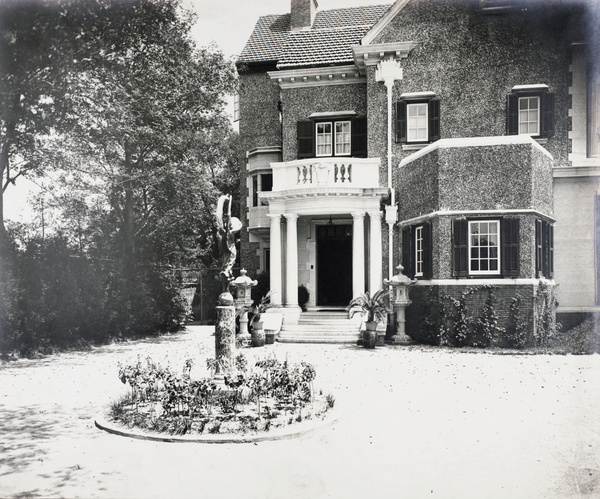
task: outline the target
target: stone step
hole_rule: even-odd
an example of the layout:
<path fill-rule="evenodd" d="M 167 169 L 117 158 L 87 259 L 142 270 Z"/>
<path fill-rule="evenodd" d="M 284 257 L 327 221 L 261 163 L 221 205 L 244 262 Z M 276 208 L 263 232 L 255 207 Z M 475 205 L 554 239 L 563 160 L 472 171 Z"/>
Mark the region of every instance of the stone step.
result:
<path fill-rule="evenodd" d="M 325 343 L 348 344 L 355 344 L 359 338 L 359 333 L 360 321 L 358 317 L 352 320 L 348 318 L 347 312 L 343 309 L 334 311 L 329 310 L 325 311 L 313 310 L 301 313 L 298 324 L 290 325 L 285 323 L 281 329 L 277 341 L 284 343 Z"/>

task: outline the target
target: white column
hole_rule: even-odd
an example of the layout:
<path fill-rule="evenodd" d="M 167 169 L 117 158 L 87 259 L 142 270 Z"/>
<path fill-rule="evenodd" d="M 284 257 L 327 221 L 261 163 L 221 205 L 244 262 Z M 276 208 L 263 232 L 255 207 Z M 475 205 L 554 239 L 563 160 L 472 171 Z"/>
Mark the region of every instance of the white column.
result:
<path fill-rule="evenodd" d="M 381 221 L 381 211 L 372 211 L 368 213 L 370 218 L 370 232 L 369 236 L 370 250 L 369 287 L 369 292 L 372 294 L 383 287 L 382 278 L 382 244 Z"/>
<path fill-rule="evenodd" d="M 283 214 L 287 221 L 286 238 L 286 300 L 285 307 L 298 308 L 298 257 L 297 234 L 297 224 L 298 214 Z"/>
<path fill-rule="evenodd" d="M 282 301 L 282 269 L 281 258 L 282 254 L 281 243 L 281 214 L 269 214 L 270 220 L 270 289 L 272 292 L 271 299 L 271 303 L 281 305 Z"/>
<path fill-rule="evenodd" d="M 353 243 L 352 274 L 353 272 L 352 280 L 353 298 L 363 294 L 365 290 L 365 258 L 364 249 L 365 245 L 364 234 L 364 212 L 357 212 L 352 213 L 353 221 Z"/>

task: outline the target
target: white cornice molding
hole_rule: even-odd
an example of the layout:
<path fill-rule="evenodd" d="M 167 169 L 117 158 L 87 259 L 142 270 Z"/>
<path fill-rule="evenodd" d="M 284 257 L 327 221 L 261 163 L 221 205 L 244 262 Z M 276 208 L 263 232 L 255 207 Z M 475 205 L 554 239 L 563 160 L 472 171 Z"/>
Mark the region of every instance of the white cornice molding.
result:
<path fill-rule="evenodd" d="M 430 220 L 434 218 L 443 217 L 473 217 L 477 216 L 490 217 L 515 216 L 520 215 L 533 215 L 552 223 L 556 221 L 553 217 L 534 209 L 507 209 L 485 210 L 441 210 L 425 214 L 414 218 L 401 221 L 396 224 L 399 227 L 409 226 Z"/>
<path fill-rule="evenodd" d="M 400 162 L 399 167 L 406 165 L 417 159 L 438 149 L 445 148 L 474 147 L 480 147 L 504 145 L 529 144 L 551 159 L 553 159 L 552 155 L 535 140 L 531 136 L 522 134 L 520 135 L 494 136 L 488 137 L 477 137 L 459 138 L 441 139 L 429 145 L 415 153 L 408 156 Z"/>
<path fill-rule="evenodd" d="M 334 85 L 366 83 L 366 77 L 360 74 L 355 65 L 346 65 L 342 66 L 335 66 L 271 71 L 267 73 L 271 81 L 278 84 L 282 89 Z"/>
<path fill-rule="evenodd" d="M 362 39 L 361 42 L 362 45 L 367 45 L 371 43 L 385 28 L 398 13 L 408 2 L 410 0 L 397 0 L 396 2 L 382 17 L 366 34 Z"/>
<path fill-rule="evenodd" d="M 596 177 L 600 177 L 600 165 L 593 165 L 591 166 L 583 166 L 561 167 L 555 167 L 553 170 L 553 178 L 575 178 Z"/>
<path fill-rule="evenodd" d="M 409 53 L 417 44 L 411 41 L 399 42 L 379 44 L 369 45 L 352 45 L 353 56 L 356 66 L 361 74 L 365 74 L 367 66 L 373 66 L 384 60 L 392 59 L 397 60 L 407 58 Z"/>

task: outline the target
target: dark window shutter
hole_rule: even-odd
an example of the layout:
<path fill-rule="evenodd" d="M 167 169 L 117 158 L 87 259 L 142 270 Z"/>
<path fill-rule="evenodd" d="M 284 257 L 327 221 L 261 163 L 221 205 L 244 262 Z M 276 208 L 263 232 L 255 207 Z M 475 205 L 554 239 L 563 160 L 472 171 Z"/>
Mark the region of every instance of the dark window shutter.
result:
<path fill-rule="evenodd" d="M 548 138 L 554 136 L 554 94 L 550 93 L 545 93 L 541 95 L 540 101 L 542 114 L 541 132 L 541 136 Z"/>
<path fill-rule="evenodd" d="M 297 124 L 297 137 L 298 155 L 298 159 L 309 158 L 314 157 L 314 123 L 311 121 L 299 121 Z"/>
<path fill-rule="evenodd" d="M 549 224 L 548 223 L 549 241 L 549 251 L 548 249 L 549 257 L 548 267 L 549 269 L 549 278 L 553 278 L 554 274 L 554 229 L 553 225 Z"/>
<path fill-rule="evenodd" d="M 429 141 L 432 142 L 436 141 L 440 139 L 440 103 L 439 99 L 433 99 L 429 101 Z"/>
<path fill-rule="evenodd" d="M 518 95 L 512 94 L 507 96 L 507 135 L 514 135 L 518 134 Z"/>
<path fill-rule="evenodd" d="M 406 101 L 396 101 L 396 143 L 406 143 L 407 139 L 407 131 L 406 108 Z"/>
<path fill-rule="evenodd" d="M 432 279 L 432 227 L 431 223 L 427 223 L 423 225 L 423 275 L 424 279 Z"/>
<path fill-rule="evenodd" d="M 404 227 L 402 230 L 402 264 L 404 268 L 404 274 L 409 277 L 413 279 L 415 273 L 414 252 L 414 247 L 413 234 L 414 232 L 412 227 Z"/>
<path fill-rule="evenodd" d="M 366 158 L 367 156 L 367 118 L 355 118 L 352 122 L 351 152 L 353 157 Z"/>
<path fill-rule="evenodd" d="M 453 273 L 454 277 L 463 277 L 468 276 L 469 261 L 468 256 L 468 224 L 467 220 L 454 220 L 452 223 Z"/>
<path fill-rule="evenodd" d="M 542 221 L 538 219 L 535 224 L 536 229 L 535 232 L 535 237 L 536 259 L 536 277 L 540 277 L 543 272 L 543 238 Z"/>
<path fill-rule="evenodd" d="M 520 256 L 519 251 L 520 223 L 520 219 L 516 218 L 508 218 L 501 221 L 501 238 L 502 251 L 501 255 L 502 275 L 508 277 L 518 277 L 520 268 L 519 263 Z"/>

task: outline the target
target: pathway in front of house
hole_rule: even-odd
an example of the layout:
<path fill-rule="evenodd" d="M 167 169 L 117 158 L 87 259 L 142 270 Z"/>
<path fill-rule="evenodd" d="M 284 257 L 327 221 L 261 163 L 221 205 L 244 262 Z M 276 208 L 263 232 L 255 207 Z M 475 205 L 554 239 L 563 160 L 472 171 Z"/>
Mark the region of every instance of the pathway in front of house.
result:
<path fill-rule="evenodd" d="M 183 333 L 152 340 L 102 347 L 94 350 L 0 364 L 0 497 L 198 498 L 352 498 L 375 497 L 509 498 L 592 497 L 600 495 L 600 356 L 546 356 L 474 354 L 453 350 L 412 347 L 382 347 L 371 351 L 354 346 L 281 344 L 245 350 L 249 358 L 271 354 L 294 361 L 308 360 L 317 366 L 317 385 L 336 396 L 335 410 L 343 415 L 338 422 L 317 432 L 296 439 L 250 444 L 211 445 L 144 441 L 112 435 L 93 427 L 95 414 L 126 389 L 117 378 L 118 365 L 146 355 L 179 369 L 186 358 L 196 358 L 196 375 L 204 373 L 206 356 L 214 355 L 214 340 L 210 327 L 193 326 Z"/>

